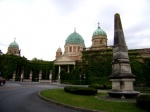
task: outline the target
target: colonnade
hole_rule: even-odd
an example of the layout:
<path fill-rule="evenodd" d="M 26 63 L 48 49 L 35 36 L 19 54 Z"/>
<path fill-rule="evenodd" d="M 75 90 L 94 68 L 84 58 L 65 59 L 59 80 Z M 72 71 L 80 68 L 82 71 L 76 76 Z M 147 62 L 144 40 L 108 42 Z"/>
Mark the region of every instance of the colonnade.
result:
<path fill-rule="evenodd" d="M 43 80 L 42 77 L 42 70 L 40 70 L 38 80 L 38 82 L 50 82 L 51 84 L 52 80 L 52 70 L 50 70 L 49 79 L 47 80 Z M 33 77 L 33 73 L 31 69 L 29 76 L 29 79 L 24 79 L 24 70 L 22 70 L 20 78 L 20 81 L 25 81 L 32 82 Z M 11 80 L 15 81 L 16 77 L 16 71 L 14 71 L 13 75 L 13 79 Z"/>

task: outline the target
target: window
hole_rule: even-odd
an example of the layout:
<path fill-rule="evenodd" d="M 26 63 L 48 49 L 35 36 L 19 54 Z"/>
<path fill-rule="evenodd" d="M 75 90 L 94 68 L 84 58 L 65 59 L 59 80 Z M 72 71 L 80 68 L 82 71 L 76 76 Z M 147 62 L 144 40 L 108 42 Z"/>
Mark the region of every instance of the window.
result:
<path fill-rule="evenodd" d="M 102 40 L 100 40 L 100 44 L 102 44 Z"/>
<path fill-rule="evenodd" d="M 71 53 L 72 51 L 72 47 L 70 45 L 69 50 Z"/>

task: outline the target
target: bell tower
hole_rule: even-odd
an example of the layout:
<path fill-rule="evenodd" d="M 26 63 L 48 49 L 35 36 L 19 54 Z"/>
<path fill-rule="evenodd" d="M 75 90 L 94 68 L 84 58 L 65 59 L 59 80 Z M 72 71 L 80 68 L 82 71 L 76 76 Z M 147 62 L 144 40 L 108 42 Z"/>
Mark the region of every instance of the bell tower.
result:
<path fill-rule="evenodd" d="M 62 52 L 62 51 L 60 47 L 59 47 L 56 52 L 56 58 L 57 60 L 60 56 L 61 58 Z"/>

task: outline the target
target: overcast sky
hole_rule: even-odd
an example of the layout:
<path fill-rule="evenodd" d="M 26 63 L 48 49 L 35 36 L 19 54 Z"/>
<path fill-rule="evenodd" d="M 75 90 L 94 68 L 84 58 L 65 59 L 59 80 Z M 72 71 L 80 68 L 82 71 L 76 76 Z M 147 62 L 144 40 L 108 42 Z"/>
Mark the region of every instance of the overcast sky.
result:
<path fill-rule="evenodd" d="M 6 53 L 9 45 L 16 37 L 16 42 L 17 42 L 21 51 L 21 56 L 25 56 L 29 61 L 35 57 L 39 59 L 51 61 L 55 59 L 56 50 L 61 47 L 64 53 L 64 46 L 66 38 L 72 33 L 74 32 L 74 28 L 76 28 L 76 32 L 80 34 L 83 38 L 85 42 L 85 46 L 89 48 L 92 44 L 92 40 L 91 42 L 93 32 L 98 28 L 98 22 L 100 22 L 100 26 L 107 34 L 108 41 L 108 45 L 113 45 L 114 31 L 114 13 L 119 13 L 120 14 L 123 27 L 124 31 L 125 38 L 129 49 L 150 48 L 150 0 L 0 0 L 0 49 L 4 53 Z"/>

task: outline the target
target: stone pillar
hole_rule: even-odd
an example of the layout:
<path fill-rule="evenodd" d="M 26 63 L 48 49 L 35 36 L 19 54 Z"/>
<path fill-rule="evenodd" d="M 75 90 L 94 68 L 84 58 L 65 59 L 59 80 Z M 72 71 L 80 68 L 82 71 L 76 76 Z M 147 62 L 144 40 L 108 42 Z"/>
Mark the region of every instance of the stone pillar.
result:
<path fill-rule="evenodd" d="M 61 67 L 59 64 L 59 70 L 58 77 L 58 81 L 60 81 L 60 77 Z"/>
<path fill-rule="evenodd" d="M 70 51 L 70 46 L 66 47 L 68 48 L 68 54 Z"/>
<path fill-rule="evenodd" d="M 13 81 L 15 81 L 16 75 L 16 71 L 14 69 L 13 76 Z"/>
<path fill-rule="evenodd" d="M 51 84 L 52 82 L 52 70 L 50 70 L 49 78 L 50 82 Z"/>
<path fill-rule="evenodd" d="M 40 70 L 39 75 L 39 82 L 41 82 L 42 78 L 42 70 Z"/>
<path fill-rule="evenodd" d="M 30 73 L 30 77 L 29 75 L 30 82 L 32 82 L 32 75 L 33 73 L 31 69 Z"/>
<path fill-rule="evenodd" d="M 23 81 L 24 77 L 24 70 L 22 70 L 21 77 L 21 81 Z"/>

